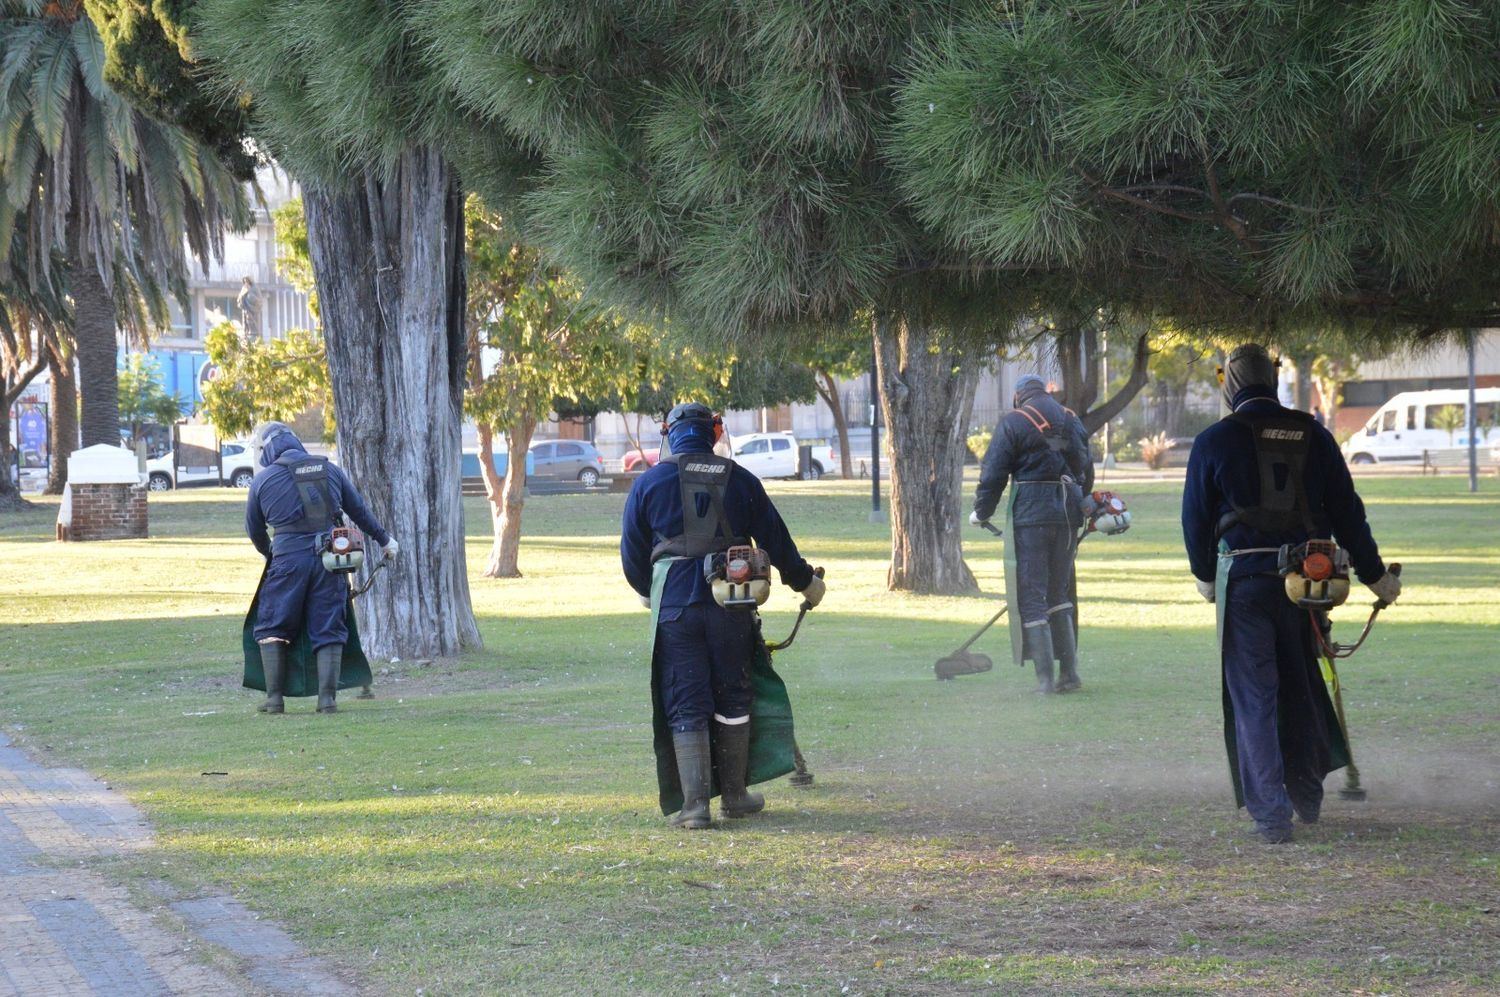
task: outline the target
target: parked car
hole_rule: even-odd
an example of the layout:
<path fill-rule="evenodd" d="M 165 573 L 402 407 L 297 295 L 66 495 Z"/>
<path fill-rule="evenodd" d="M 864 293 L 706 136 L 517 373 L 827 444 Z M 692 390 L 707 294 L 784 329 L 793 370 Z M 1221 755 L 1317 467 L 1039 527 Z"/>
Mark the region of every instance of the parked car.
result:
<path fill-rule="evenodd" d="M 1343 452 L 1350 463 L 1421 462 L 1425 451 L 1466 447 L 1468 443 L 1468 394 L 1464 389 L 1435 389 L 1399 393 L 1384 403 L 1343 446 Z M 1477 445 L 1486 446 L 1500 401 L 1500 388 L 1481 388 L 1476 393 Z"/>
<path fill-rule="evenodd" d="M 219 468 L 210 465 L 176 468 L 175 451 L 170 450 L 159 457 L 147 461 L 147 487 L 149 491 L 163 492 L 179 487 L 220 483 Z M 243 440 L 222 444 L 221 459 L 224 483 L 237 488 L 248 488 L 254 474 L 253 453 L 248 443 Z"/>
<path fill-rule="evenodd" d="M 792 432 L 781 432 L 749 434 L 734 439 L 734 458 L 736 463 L 762 478 L 802 478 L 815 481 L 836 465 L 833 449 L 825 444 L 812 446 L 812 459 L 806 471 L 799 473 L 798 460 L 799 444 Z"/>
<path fill-rule="evenodd" d="M 579 440 L 559 440 L 533 443 L 528 450 L 534 461 L 533 476 L 540 479 L 575 480 L 590 488 L 596 485 L 604 472 L 603 459 L 593 444 Z"/>
<path fill-rule="evenodd" d="M 482 477 L 482 472 L 478 451 L 464 451 L 461 456 L 461 477 L 475 479 Z M 507 473 L 508 465 L 508 452 L 504 449 L 496 449 L 491 452 L 496 474 L 502 477 Z M 526 469 L 528 476 L 532 475 L 534 468 L 534 460 L 532 454 L 527 454 Z"/>
<path fill-rule="evenodd" d="M 650 467 L 655 466 L 660 460 L 660 448 L 655 448 L 648 450 L 634 450 L 629 452 L 624 456 L 622 469 L 624 473 L 633 473 L 643 471 Z"/>

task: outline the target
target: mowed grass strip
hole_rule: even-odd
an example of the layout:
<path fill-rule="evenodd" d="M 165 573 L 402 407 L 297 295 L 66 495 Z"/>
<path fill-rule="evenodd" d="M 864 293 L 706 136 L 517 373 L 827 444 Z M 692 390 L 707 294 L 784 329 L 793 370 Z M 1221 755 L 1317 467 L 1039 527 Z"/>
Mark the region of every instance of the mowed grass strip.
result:
<path fill-rule="evenodd" d="M 771 490 L 809 558 L 829 569 L 830 595 L 777 665 L 792 689 L 800 742 L 817 777 L 811 790 L 769 785 L 767 814 L 693 835 L 669 831 L 656 809 L 649 739 L 645 615 L 618 576 L 618 496 L 536 497 L 527 504 L 521 580 L 470 579 L 487 648 L 457 660 L 376 662 L 378 698 L 320 718 L 300 699 L 283 718 L 255 715 L 257 696 L 239 688 L 239 626 L 261 564 L 240 533 L 243 493 L 211 489 L 153 496 L 151 541 L 61 545 L 49 542 L 55 505 L 0 520 L 0 724 L 30 751 L 99 773 L 143 807 L 159 831 L 157 849 L 109 868 L 132 884 L 164 879 L 182 893 L 232 892 L 377 988 L 398 992 L 987 992 L 1165 993 L 1330 991 L 1488 993 L 1500 990 L 1500 741 L 1494 484 L 1472 497 L 1457 478 L 1361 481 L 1382 550 L 1406 565 L 1407 592 L 1343 672 L 1353 742 L 1370 801 L 1341 802 L 1335 773 L 1323 821 L 1285 849 L 1258 846 L 1232 804 L 1223 754 L 1212 609 L 1196 598 L 1181 551 L 1175 482 L 1122 485 L 1136 518 L 1128 535 L 1087 540 L 1080 553 L 1083 692 L 1042 701 L 1027 674 L 1010 665 L 1003 624 L 976 645 L 997 660 L 993 673 L 938 684 L 931 664 L 975 630 L 1002 598 L 1001 545 L 975 530 L 967 550 L 986 597 L 918 598 L 884 591 L 888 534 L 866 521 L 866 482 L 776 483 Z M 486 508 L 471 499 L 469 566 L 480 567 L 488 545 Z M 1353 639 L 1371 600 L 1363 588 L 1336 616 L 1336 637 Z M 768 637 L 790 628 L 797 599 L 780 588 L 765 615 Z"/>

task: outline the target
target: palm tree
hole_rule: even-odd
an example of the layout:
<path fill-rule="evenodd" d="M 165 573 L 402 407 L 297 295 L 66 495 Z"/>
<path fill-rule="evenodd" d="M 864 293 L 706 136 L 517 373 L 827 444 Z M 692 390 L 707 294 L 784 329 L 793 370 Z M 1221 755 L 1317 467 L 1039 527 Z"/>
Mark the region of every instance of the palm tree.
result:
<path fill-rule="evenodd" d="M 246 191 L 210 151 L 179 128 L 154 121 L 132 107 L 103 82 L 104 48 L 81 0 L 0 0 L 0 255 L 0 265 L 32 285 L 49 278 L 54 254 L 61 258 L 72 306 L 68 320 L 78 361 L 82 444 L 119 443 L 117 396 L 117 326 L 141 336 L 167 324 L 166 291 L 186 302 L 187 250 L 203 265 L 222 256 L 223 228 L 248 224 Z M 26 250 L 10 251 L 16 229 Z"/>

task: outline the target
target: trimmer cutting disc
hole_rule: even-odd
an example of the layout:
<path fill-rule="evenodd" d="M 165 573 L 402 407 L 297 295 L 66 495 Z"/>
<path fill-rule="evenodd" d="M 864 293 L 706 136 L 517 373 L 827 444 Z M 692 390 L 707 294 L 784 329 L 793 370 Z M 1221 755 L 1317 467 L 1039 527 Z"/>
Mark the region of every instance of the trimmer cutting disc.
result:
<path fill-rule="evenodd" d="M 950 680 L 958 676 L 986 672 L 993 669 L 993 661 L 989 656 L 976 652 L 960 651 L 938 660 L 935 664 L 936 677 L 940 680 Z"/>

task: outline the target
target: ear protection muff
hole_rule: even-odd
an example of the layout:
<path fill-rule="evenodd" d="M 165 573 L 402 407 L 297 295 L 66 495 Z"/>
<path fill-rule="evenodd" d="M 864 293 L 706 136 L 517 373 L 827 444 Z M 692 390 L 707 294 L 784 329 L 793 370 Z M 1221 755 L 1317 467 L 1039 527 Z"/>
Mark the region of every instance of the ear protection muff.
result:
<path fill-rule="evenodd" d="M 723 439 L 725 431 L 721 414 L 714 414 L 711 421 L 714 435 L 714 442 L 717 443 Z M 664 437 L 668 435 L 669 431 L 669 423 L 664 419 L 659 425 L 659 429 L 660 435 Z"/>

